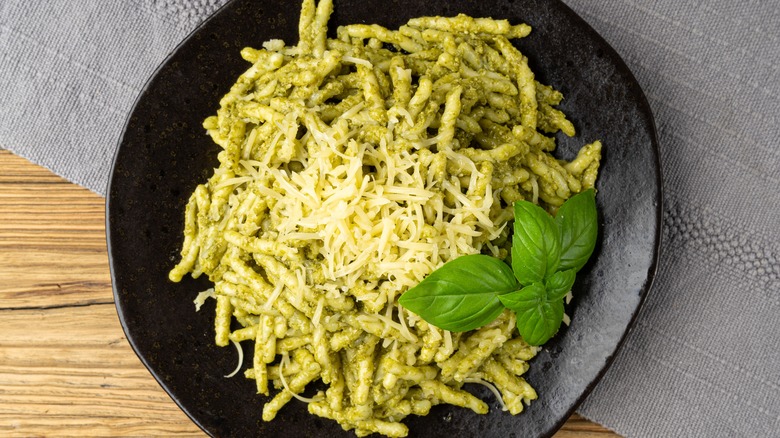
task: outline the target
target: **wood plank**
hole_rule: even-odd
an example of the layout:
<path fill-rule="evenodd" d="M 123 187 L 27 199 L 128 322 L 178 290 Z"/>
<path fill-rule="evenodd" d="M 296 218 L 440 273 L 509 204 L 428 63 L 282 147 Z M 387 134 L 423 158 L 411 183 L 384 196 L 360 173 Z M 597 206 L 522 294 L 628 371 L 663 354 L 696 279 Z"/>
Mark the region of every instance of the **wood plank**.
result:
<path fill-rule="evenodd" d="M 618 438 L 620 436 L 598 424 L 594 423 L 575 413 L 567 421 L 562 427 L 554 436 L 553 438 Z"/>
<path fill-rule="evenodd" d="M 112 302 L 105 238 L 104 199 L 92 192 L 61 179 L 47 170 L 9 152 L 0 150 L 0 251 L 0 302 L 0 309 L 62 306 Z"/>
<path fill-rule="evenodd" d="M 134 354 L 122 333 L 113 304 L 99 304 L 86 306 L 50 309 L 0 310 L 0 436 L 86 435 L 135 436 L 202 436 L 202 432 L 186 417 L 162 390 Z"/>
<path fill-rule="evenodd" d="M 157 384 L 132 351 L 121 329 L 113 306 L 104 235 L 104 199 L 93 193 L 67 182 L 48 171 L 6 151 L 0 150 L 0 303 L 0 436 L 200 436 L 204 435 L 179 409 Z M 617 438 L 615 434 L 574 414 L 554 437 L 559 438 Z"/>

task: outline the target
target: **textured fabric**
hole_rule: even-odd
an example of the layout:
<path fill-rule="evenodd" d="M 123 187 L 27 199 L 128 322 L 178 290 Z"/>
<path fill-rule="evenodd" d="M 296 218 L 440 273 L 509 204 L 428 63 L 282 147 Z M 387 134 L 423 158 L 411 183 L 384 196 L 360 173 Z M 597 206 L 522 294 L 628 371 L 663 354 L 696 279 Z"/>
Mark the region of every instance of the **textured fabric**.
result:
<path fill-rule="evenodd" d="M 652 105 L 660 141 L 665 193 L 663 255 L 655 285 L 614 365 L 579 410 L 583 415 L 630 437 L 648 436 L 751 437 L 780 436 L 780 193 L 777 186 L 780 181 L 780 1 L 614 1 L 566 0 L 568 4 L 587 21 L 618 51 L 636 76 Z"/>
<path fill-rule="evenodd" d="M 130 108 L 145 82 L 166 55 L 206 17 L 215 11 L 226 0 L 121 0 L 99 1 L 47 0 L 0 0 L 0 135 L 0 146 L 42 165 L 72 181 L 100 194 L 105 192 L 113 154 Z"/>
<path fill-rule="evenodd" d="M 780 131 L 777 118 L 780 114 L 780 3 L 767 0 L 651 0 L 565 0 L 610 42 L 626 61 L 647 94 L 657 121 L 665 180 L 663 256 L 655 285 L 632 331 L 612 367 L 579 411 L 586 416 L 628 437 L 661 436 L 780 436 L 780 199 Z M 223 1 L 119 0 L 108 2 L 73 2 L 69 0 L 1 0 L 0 9 L 0 145 L 49 168 L 71 180 L 102 194 L 105 190 L 110 161 L 126 115 L 142 85 L 166 54 Z"/>

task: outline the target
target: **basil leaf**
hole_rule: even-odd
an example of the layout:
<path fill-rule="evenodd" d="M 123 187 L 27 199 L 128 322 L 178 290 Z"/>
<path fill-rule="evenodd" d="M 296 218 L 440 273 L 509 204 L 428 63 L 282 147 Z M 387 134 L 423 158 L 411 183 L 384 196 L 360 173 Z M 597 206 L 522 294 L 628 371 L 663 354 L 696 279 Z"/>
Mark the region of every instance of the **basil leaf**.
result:
<path fill-rule="evenodd" d="M 545 280 L 545 284 L 547 292 L 547 296 L 549 300 L 560 300 L 564 298 L 566 294 L 570 291 L 575 281 L 576 273 L 574 269 L 568 269 L 570 270 L 556 272 Z"/>
<path fill-rule="evenodd" d="M 455 332 L 472 330 L 493 321 L 503 310 L 498 295 L 516 290 L 519 286 L 509 266 L 500 259 L 480 254 L 459 257 L 445 264 L 427 276 L 422 282 L 405 292 L 399 299 L 399 303 L 408 310 L 418 315 L 427 322 L 437 327 Z"/>
<path fill-rule="evenodd" d="M 564 308 L 562 299 L 548 300 L 547 291 L 544 285 L 540 283 L 534 283 L 518 291 L 498 297 L 502 303 L 517 314 L 517 329 L 527 344 L 537 346 L 543 344 L 557 333 L 563 318 Z"/>
<path fill-rule="evenodd" d="M 555 221 L 560 233 L 561 243 L 561 257 L 558 269 L 563 270 L 573 269 L 577 271 L 581 269 L 590 257 L 595 247 L 598 233 L 598 218 L 595 200 L 595 193 L 594 189 L 588 189 L 568 199 L 559 209 L 555 217 Z"/>
<path fill-rule="evenodd" d="M 558 268 L 560 255 L 560 242 L 559 231 L 553 218 L 542 208 L 530 202 L 524 201 L 519 201 L 514 204 L 515 219 L 512 252 L 512 268 L 515 275 L 522 285 L 529 285 L 535 282 L 540 282 L 547 276 L 551 275 Z"/>

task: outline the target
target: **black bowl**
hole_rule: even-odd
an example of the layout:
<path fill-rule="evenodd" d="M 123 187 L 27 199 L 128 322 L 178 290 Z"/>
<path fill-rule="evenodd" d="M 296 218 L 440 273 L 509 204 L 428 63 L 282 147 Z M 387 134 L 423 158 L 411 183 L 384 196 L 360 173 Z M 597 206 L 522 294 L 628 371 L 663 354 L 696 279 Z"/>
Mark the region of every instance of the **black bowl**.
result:
<path fill-rule="evenodd" d="M 288 44 L 297 41 L 298 1 L 269 1 L 235 0 L 218 11 L 171 54 L 147 83 L 128 120 L 115 159 L 107 200 L 107 222 L 110 263 L 117 311 L 128 340 L 149 371 L 191 419 L 212 436 L 351 436 L 335 423 L 309 415 L 304 404 L 293 400 L 272 423 L 261 422 L 261 405 L 265 398 L 255 394 L 254 382 L 241 377 L 223 378 L 237 364 L 234 348 L 217 348 L 213 341 L 213 303 L 195 313 L 192 301 L 196 293 L 210 287 L 206 281 L 187 279 L 176 285 L 167 280 L 167 273 L 177 260 L 182 238 L 184 204 L 197 183 L 208 178 L 217 163 L 217 149 L 200 126 L 204 118 L 215 113 L 220 98 L 248 65 L 239 56 L 240 49 L 273 38 L 283 38 Z M 559 157 L 570 159 L 584 143 L 600 138 L 604 145 L 597 200 L 601 222 L 600 240 L 591 262 L 580 272 L 568 312 L 573 316 L 571 326 L 562 330 L 532 362 L 526 379 L 537 389 L 540 398 L 518 417 L 501 411 L 484 387 L 473 390 L 491 405 L 491 412 L 483 417 L 465 409 L 439 406 L 427 416 L 407 418 L 411 435 L 432 437 L 547 436 L 555 432 L 604 374 L 628 330 L 654 277 L 660 240 L 661 184 L 657 143 L 651 112 L 639 85 L 618 55 L 598 34 L 561 2 L 548 0 L 496 1 L 404 0 L 375 1 L 337 0 L 331 24 L 372 22 L 395 28 L 414 16 L 465 14 L 507 19 L 533 25 L 533 34 L 517 43 L 540 80 L 562 91 L 565 97 L 561 107 L 579 130 L 575 138 L 558 137 Z"/>

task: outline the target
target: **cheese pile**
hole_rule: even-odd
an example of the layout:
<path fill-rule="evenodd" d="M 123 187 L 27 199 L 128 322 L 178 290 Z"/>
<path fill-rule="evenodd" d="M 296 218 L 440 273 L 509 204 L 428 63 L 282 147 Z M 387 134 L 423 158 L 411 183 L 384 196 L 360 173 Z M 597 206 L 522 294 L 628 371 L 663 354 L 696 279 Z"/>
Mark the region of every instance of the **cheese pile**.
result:
<path fill-rule="evenodd" d="M 425 415 L 433 404 L 452 403 L 485 413 L 488 405 L 461 388 L 467 381 L 488 385 L 511 412 L 517 413 L 537 394 L 521 377 L 535 351 L 518 337 L 512 312 L 507 312 L 492 324 L 470 333 L 454 334 L 432 327 L 398 305 L 397 297 L 444 263 L 462 255 L 482 252 L 501 258 L 507 257 L 513 201 L 528 198 L 552 210 L 576 192 L 592 187 L 600 159 L 600 142 L 585 146 L 570 164 L 553 158 L 554 139 L 543 134 L 560 131 L 573 136 L 574 127 L 555 106 L 562 100 L 560 93 L 535 81 L 526 59 L 508 40 L 528 35 L 530 27 L 492 19 L 421 17 L 394 31 L 375 25 L 340 26 L 337 39 L 326 38 L 327 22 L 333 6 L 330 0 L 304 0 L 299 28 L 301 41 L 293 48 L 273 39 L 259 49 L 245 48 L 240 54 L 252 64 L 220 102 L 221 109 L 203 125 L 222 150 L 213 176 L 195 190 L 186 209 L 182 261 L 169 273 L 172 281 L 205 273 L 215 283 L 217 344 L 255 340 L 254 364 L 245 375 L 256 380 L 259 393 L 270 395 L 269 382 L 281 391 L 264 406 L 263 418 L 269 422 L 293 396 L 309 402 L 309 412 L 335 420 L 360 435 L 376 432 L 401 437 L 408 432 L 400 420 L 408 414 Z M 299 395 L 316 378 L 329 385 L 329 390 L 310 398 Z M 231 319 L 237 320 L 243 328 L 230 331 Z"/>

